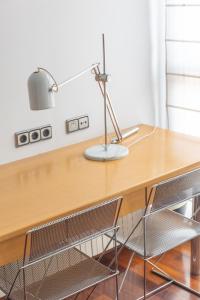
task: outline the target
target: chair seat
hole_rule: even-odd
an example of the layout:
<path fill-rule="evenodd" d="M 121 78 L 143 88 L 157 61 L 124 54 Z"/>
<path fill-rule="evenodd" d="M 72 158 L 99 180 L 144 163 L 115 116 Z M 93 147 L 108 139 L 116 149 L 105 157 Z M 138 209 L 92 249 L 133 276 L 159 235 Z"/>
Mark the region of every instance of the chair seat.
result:
<path fill-rule="evenodd" d="M 64 299 L 95 284 L 115 275 L 113 271 L 100 263 L 94 259 L 89 257 L 78 249 L 74 248 L 46 260 L 25 268 L 26 290 L 27 300 L 37 299 L 48 300 Z M 23 284 L 17 284 L 19 288 L 15 288 L 11 294 L 9 299 L 15 300 L 19 300 L 23 299 Z M 22 278 L 22 273 L 19 278 Z"/>
<path fill-rule="evenodd" d="M 163 253 L 179 245 L 200 235 L 200 224 L 192 220 L 190 220 L 179 214 L 167 209 L 166 209 L 159 212 L 149 215 L 146 220 L 146 257 L 153 257 Z M 144 255 L 144 239 L 143 230 L 140 230 L 140 232 L 137 231 L 137 235 L 132 235 L 126 245 L 130 249 L 138 254 L 143 257 Z M 124 232 L 120 229 L 117 240 L 122 243 L 124 240 Z M 131 232 L 131 228 L 129 228 L 129 232 Z M 128 231 L 127 234 L 128 237 Z"/>

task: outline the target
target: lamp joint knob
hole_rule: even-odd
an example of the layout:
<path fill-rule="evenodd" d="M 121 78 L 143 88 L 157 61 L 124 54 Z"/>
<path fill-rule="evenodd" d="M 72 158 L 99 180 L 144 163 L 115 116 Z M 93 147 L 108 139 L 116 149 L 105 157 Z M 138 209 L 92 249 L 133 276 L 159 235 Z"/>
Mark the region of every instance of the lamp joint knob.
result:
<path fill-rule="evenodd" d="M 108 80 L 109 75 L 107 74 L 96 74 L 95 79 L 96 81 L 101 82 L 107 82 Z"/>

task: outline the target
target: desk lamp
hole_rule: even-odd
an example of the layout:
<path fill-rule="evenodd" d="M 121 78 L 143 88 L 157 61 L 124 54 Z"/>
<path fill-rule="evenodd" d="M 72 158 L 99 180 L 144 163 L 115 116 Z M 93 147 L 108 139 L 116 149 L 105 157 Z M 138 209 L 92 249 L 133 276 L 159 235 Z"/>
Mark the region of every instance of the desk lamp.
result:
<path fill-rule="evenodd" d="M 84 154 L 87 159 L 101 161 L 115 160 L 120 159 L 128 155 L 129 152 L 127 147 L 118 144 L 123 140 L 123 139 L 137 132 L 140 128 L 135 128 L 128 131 L 122 134 L 118 124 L 118 122 L 112 106 L 110 98 L 107 92 L 107 86 L 108 76 L 106 72 L 105 47 L 105 39 L 103 33 L 102 37 L 103 53 L 103 73 L 100 72 L 99 63 L 94 64 L 72 77 L 58 84 L 52 75 L 49 71 L 43 68 L 38 68 L 38 70 L 31 74 L 28 80 L 28 90 L 29 94 L 30 106 L 31 110 L 42 110 L 51 108 L 55 107 L 55 103 L 54 94 L 58 92 L 60 88 L 89 71 L 93 71 L 95 78 L 98 83 L 100 89 L 103 96 L 104 102 L 104 144 L 98 145 L 93 146 L 85 150 Z M 112 139 L 112 143 L 108 143 L 107 120 L 107 110 L 108 112 L 116 134 L 116 138 Z"/>

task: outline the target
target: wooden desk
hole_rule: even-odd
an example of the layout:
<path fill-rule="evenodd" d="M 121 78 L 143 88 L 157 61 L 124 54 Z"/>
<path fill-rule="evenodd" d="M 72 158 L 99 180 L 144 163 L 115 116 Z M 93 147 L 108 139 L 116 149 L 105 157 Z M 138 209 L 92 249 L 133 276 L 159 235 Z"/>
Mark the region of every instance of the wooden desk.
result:
<path fill-rule="evenodd" d="M 188 171 L 200 167 L 200 139 L 190 137 L 180 134 L 161 129 L 157 129 L 151 136 L 136 144 L 131 146 L 129 156 L 119 161 L 107 162 L 96 162 L 86 160 L 83 156 L 84 148 L 104 140 L 99 138 L 74 145 L 44 154 L 5 165 L 0 166 L 0 205 L 1 209 L 0 222 L 0 264 L 7 263 L 22 255 L 25 232 L 34 226 L 71 213 L 118 195 L 123 195 L 125 199 L 122 209 L 122 214 L 128 211 L 132 211 L 144 206 L 144 189 L 159 181 Z M 125 144 L 129 145 L 140 136 L 152 131 L 150 126 L 142 125 L 138 134 L 128 140 Z"/>

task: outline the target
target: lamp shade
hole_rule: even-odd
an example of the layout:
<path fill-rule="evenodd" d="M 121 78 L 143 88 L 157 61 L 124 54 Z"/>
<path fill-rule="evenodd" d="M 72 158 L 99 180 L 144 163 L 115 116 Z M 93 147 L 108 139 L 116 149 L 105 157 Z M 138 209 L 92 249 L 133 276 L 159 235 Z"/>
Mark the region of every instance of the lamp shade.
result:
<path fill-rule="evenodd" d="M 51 89 L 53 82 L 52 78 L 46 72 L 42 70 L 39 70 L 31 74 L 28 80 L 28 89 L 30 105 L 31 110 L 42 110 L 51 108 L 55 107 L 54 94 Z"/>

